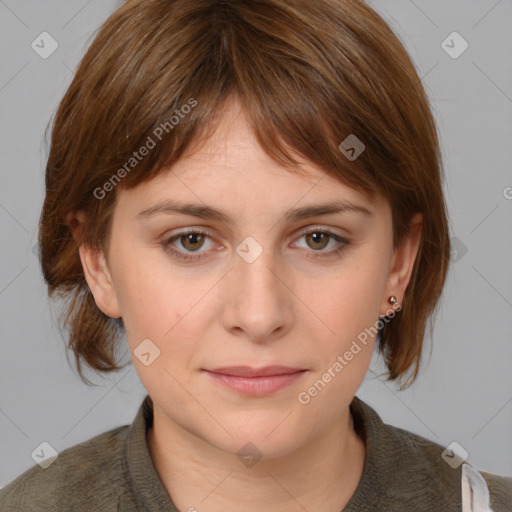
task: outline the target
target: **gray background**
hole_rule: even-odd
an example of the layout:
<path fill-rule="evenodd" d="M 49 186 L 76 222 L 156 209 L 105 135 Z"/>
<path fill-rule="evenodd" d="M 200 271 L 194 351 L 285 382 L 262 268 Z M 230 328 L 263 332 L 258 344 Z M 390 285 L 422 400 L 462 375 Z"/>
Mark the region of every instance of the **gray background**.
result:
<path fill-rule="evenodd" d="M 368 2 L 387 20 L 409 50 L 424 81 L 439 126 L 446 173 L 446 195 L 451 218 L 452 235 L 456 248 L 433 337 L 432 357 L 428 362 L 431 343 L 427 336 L 423 370 L 413 388 L 402 392 L 373 374 L 384 367 L 375 356 L 365 380 L 357 394 L 379 413 L 384 421 L 419 434 L 445 446 L 455 440 L 469 452 L 468 462 L 480 469 L 512 477 L 512 202 L 512 30 L 512 0 L 428 0 L 376 0 Z M 47 153 L 43 145 L 43 131 L 69 84 L 90 37 L 119 3 L 109 0 L 0 0 L 0 149 L 1 153 L 0 224 L 0 318 L 2 326 L 0 368 L 0 488 L 35 463 L 30 454 L 44 440 L 59 451 L 119 425 L 131 423 L 145 392 L 132 365 L 107 378 L 86 374 L 99 386 L 86 387 L 66 360 L 64 341 L 56 325 L 57 308 L 49 306 L 39 264 L 32 250 L 37 240 L 37 225 L 44 195 L 44 170 Z M 60 46 L 48 59 L 42 59 L 30 45 L 44 31 L 49 32 Z M 455 30 L 470 44 L 467 50 L 456 59 L 448 55 L 440 44 Z"/>

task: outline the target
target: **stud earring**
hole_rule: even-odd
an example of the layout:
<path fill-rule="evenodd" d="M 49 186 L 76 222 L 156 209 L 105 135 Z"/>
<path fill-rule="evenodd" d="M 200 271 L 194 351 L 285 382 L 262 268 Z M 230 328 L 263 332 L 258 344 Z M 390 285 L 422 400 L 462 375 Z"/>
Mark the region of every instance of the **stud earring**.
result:
<path fill-rule="evenodd" d="M 390 296 L 388 299 L 388 301 L 391 305 L 392 303 L 393 308 L 396 308 L 397 306 L 401 306 L 398 303 L 397 298 L 394 296 Z M 379 315 L 379 319 L 388 318 L 387 315 Z M 394 314 L 394 313 L 390 316 L 392 317 Z"/>

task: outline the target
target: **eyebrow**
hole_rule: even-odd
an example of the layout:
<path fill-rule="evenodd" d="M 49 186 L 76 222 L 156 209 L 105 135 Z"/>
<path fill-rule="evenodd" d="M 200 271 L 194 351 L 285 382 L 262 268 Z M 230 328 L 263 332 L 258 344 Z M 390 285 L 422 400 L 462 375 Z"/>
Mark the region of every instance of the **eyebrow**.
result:
<path fill-rule="evenodd" d="M 232 221 L 229 214 L 221 210 L 216 209 L 210 206 L 190 203 L 180 203 L 170 200 L 165 200 L 154 205 L 149 208 L 144 210 L 137 214 L 136 219 L 143 221 L 160 214 L 183 214 L 198 217 L 204 219 L 216 220 L 228 224 Z M 373 215 L 373 212 L 363 206 L 347 201 L 334 200 L 326 203 L 306 206 L 288 210 L 284 213 L 283 220 L 290 222 L 317 216 L 349 212 L 363 214 L 369 216 Z"/>

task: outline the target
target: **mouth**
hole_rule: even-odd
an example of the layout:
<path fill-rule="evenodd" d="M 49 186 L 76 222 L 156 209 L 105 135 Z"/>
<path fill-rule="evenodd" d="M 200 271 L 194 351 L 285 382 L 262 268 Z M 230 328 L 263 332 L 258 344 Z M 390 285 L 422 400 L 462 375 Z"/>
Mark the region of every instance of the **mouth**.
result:
<path fill-rule="evenodd" d="M 210 370 L 205 370 L 214 373 L 234 376 L 247 377 L 262 377 L 267 376 L 288 375 L 307 370 L 303 369 L 277 365 L 263 367 L 257 368 L 246 366 L 241 366 L 223 367 Z"/>
<path fill-rule="evenodd" d="M 204 370 L 214 381 L 225 387 L 245 395 L 254 396 L 263 396 L 272 394 L 292 384 L 304 376 L 307 371 L 306 369 L 294 368 L 274 365 L 261 368 L 255 368 L 248 366 L 238 366 L 218 368 L 210 370 Z"/>

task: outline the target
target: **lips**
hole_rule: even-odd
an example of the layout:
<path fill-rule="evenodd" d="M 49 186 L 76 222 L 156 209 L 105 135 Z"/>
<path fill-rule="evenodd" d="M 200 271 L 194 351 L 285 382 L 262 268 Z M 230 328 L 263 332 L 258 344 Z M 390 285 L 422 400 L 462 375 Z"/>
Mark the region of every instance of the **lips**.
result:
<path fill-rule="evenodd" d="M 304 371 L 306 369 L 288 367 L 279 365 L 273 365 L 260 368 L 256 368 L 248 366 L 237 366 L 216 368 L 208 371 L 212 373 L 235 376 L 246 377 L 263 377 L 281 375 L 289 375 Z"/>
<path fill-rule="evenodd" d="M 214 382 L 224 388 L 246 396 L 255 397 L 262 397 L 271 395 L 279 391 L 300 381 L 308 370 L 278 365 L 273 365 L 265 367 L 257 368 L 246 366 L 237 366 L 217 368 L 210 370 L 205 370 L 206 375 Z"/>

